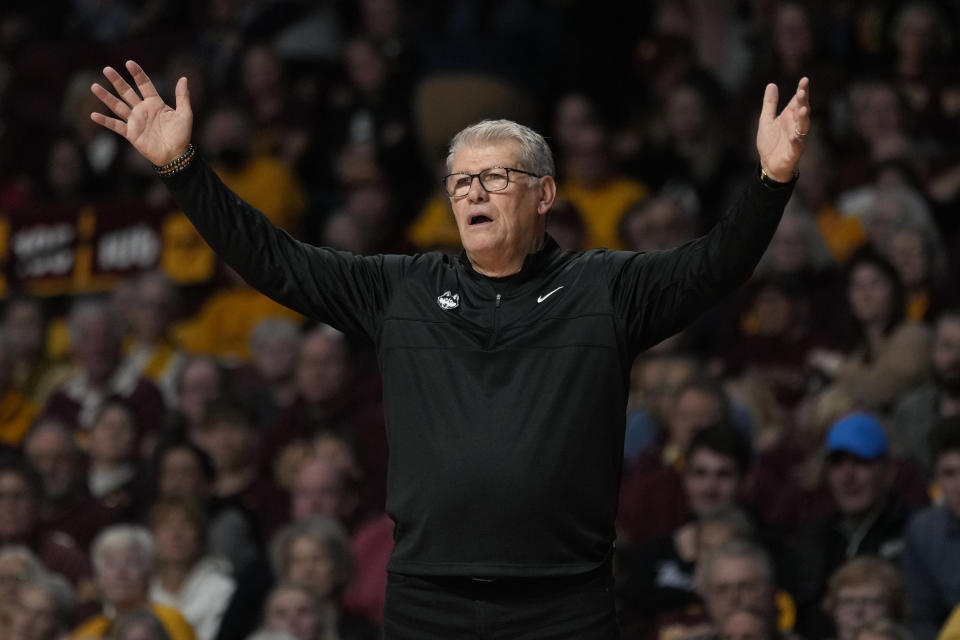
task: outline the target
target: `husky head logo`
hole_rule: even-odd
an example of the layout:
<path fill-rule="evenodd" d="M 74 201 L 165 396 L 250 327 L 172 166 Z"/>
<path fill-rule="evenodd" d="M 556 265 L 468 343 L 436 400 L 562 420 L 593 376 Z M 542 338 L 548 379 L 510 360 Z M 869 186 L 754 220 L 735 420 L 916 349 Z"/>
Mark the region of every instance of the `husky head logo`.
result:
<path fill-rule="evenodd" d="M 459 305 L 459 294 L 453 294 L 449 290 L 437 297 L 438 305 L 444 310 L 451 310 L 457 308 Z"/>

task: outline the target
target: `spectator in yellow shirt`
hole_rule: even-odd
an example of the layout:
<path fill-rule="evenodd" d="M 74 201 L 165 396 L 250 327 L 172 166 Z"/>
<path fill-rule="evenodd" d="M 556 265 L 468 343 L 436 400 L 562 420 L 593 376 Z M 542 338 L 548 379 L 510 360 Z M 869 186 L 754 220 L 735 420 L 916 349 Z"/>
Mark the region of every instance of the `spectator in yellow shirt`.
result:
<path fill-rule="evenodd" d="M 237 106 L 224 106 L 214 111 L 210 116 L 203 133 L 203 147 L 220 179 L 236 194 L 266 215 L 274 224 L 295 235 L 299 235 L 306 206 L 304 190 L 293 170 L 280 160 L 269 155 L 255 152 L 251 147 L 251 142 L 254 138 L 254 128 L 249 113 Z"/>
<path fill-rule="evenodd" d="M 17 447 L 37 415 L 39 409 L 14 388 L 12 377 L 13 365 L 12 346 L 6 334 L 0 331 L 0 444 Z"/>
<path fill-rule="evenodd" d="M 572 93 L 562 98 L 556 109 L 555 124 L 559 145 L 559 168 L 565 179 L 559 193 L 569 200 L 581 214 L 587 231 L 586 248 L 604 247 L 614 249 L 623 249 L 618 234 L 618 227 L 621 216 L 628 206 L 647 196 L 646 187 L 636 180 L 617 173 L 609 147 L 609 135 L 588 97 L 578 93 Z"/>
<path fill-rule="evenodd" d="M 120 369 L 130 375 L 141 375 L 152 381 L 162 392 L 167 406 L 173 406 L 176 394 L 176 380 L 186 360 L 186 354 L 172 337 L 171 323 L 176 312 L 177 294 L 174 284 L 162 271 L 150 271 L 138 277 L 134 289 L 135 303 L 129 311 L 130 331 L 124 343 L 124 356 Z"/>
<path fill-rule="evenodd" d="M 301 315 L 275 302 L 251 288 L 231 269 L 227 269 L 228 276 L 233 286 L 213 294 L 205 303 L 195 317 L 177 328 L 177 338 L 188 351 L 195 354 L 205 354 L 227 362 L 246 362 L 250 356 L 249 343 L 253 332 L 260 322 L 268 318 L 285 318 L 299 324 L 304 319 Z"/>

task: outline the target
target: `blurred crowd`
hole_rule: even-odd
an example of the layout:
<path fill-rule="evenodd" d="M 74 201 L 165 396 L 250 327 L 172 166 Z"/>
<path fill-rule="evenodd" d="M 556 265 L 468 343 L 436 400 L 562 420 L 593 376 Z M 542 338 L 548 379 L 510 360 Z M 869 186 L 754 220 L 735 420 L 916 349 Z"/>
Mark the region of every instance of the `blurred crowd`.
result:
<path fill-rule="evenodd" d="M 955 0 L 654 0 L 634 4 L 606 0 L 356 0 L 6 0 L 0 7 L 0 616 L 0 639 L 359 640 L 378 637 L 394 525 L 383 509 L 387 451 L 375 354 L 369 345 L 295 314 L 258 294 L 201 246 L 147 161 L 88 119 L 99 103 L 88 91 L 103 67 L 137 59 L 166 96 L 181 75 L 189 78 L 197 147 L 227 185 L 298 239 L 356 253 L 459 251 L 457 231 L 439 183 L 451 134 L 480 118 L 512 118 L 545 132 L 556 156 L 561 196 L 547 229 L 564 248 L 660 251 L 708 231 L 758 170 L 753 134 L 765 84 L 773 81 L 789 97 L 803 75 L 811 78 L 812 125 L 795 190 L 775 237 L 750 283 L 684 331 L 639 357 L 631 377 L 615 565 L 619 611 L 626 640 L 762 639 L 925 640 L 960 638 L 960 143 L 960 75 L 956 63 L 960 3 Z M 38 263 L 77 270 L 106 259 L 81 242 L 62 255 L 49 236 L 19 236 L 17 230 L 69 215 L 61 238 L 90 238 L 112 206 L 130 223 L 160 212 L 162 248 L 111 278 L 74 277 L 73 288 L 55 290 L 34 277 Z"/>

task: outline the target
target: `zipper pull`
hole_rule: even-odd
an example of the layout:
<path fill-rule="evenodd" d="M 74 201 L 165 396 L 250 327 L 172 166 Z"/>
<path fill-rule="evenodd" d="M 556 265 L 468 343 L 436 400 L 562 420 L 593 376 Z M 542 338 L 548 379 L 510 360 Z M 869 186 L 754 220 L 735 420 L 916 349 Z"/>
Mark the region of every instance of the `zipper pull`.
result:
<path fill-rule="evenodd" d="M 496 296 L 496 300 L 495 304 L 496 308 L 499 308 L 500 307 L 501 299 L 501 294 L 498 293 Z"/>

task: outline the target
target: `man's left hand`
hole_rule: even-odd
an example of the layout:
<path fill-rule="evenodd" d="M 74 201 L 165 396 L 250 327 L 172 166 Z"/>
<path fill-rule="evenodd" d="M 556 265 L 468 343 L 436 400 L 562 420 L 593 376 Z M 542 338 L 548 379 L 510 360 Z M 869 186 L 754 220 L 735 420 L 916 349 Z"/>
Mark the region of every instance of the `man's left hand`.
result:
<path fill-rule="evenodd" d="M 780 114 L 776 114 L 779 97 L 778 87 L 771 83 L 766 86 L 762 110 L 759 121 L 756 142 L 762 168 L 770 178 L 779 182 L 790 182 L 796 173 L 798 164 L 804 148 L 805 137 L 810 132 L 809 79 L 805 77 L 799 81 L 796 92 Z"/>

